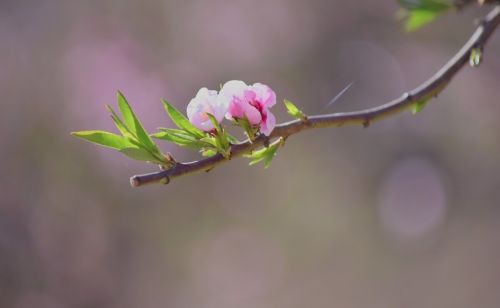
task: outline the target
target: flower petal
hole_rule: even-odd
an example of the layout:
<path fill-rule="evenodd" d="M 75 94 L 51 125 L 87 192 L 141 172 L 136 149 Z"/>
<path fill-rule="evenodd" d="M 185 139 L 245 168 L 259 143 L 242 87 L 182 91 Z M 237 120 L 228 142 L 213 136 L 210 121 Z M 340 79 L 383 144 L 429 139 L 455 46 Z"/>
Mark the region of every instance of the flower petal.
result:
<path fill-rule="evenodd" d="M 187 115 L 190 122 L 196 127 L 205 131 L 210 131 L 214 129 L 214 127 L 206 113 L 213 114 L 219 122 L 222 120 L 223 116 L 227 110 L 227 104 L 219 104 L 217 91 L 211 90 L 206 89 L 208 88 L 201 88 L 198 92 L 195 98 L 191 100 L 187 107 Z"/>
<path fill-rule="evenodd" d="M 222 95 L 230 99 L 231 99 L 235 96 L 241 96 L 248 87 L 243 81 L 237 80 L 232 80 L 227 82 L 223 85 L 223 86 L 220 92 L 220 95 Z"/>
<path fill-rule="evenodd" d="M 266 110 L 267 114 L 266 122 L 264 123 L 262 123 L 260 130 L 264 135 L 269 136 L 276 124 L 276 119 L 274 115 L 268 110 Z"/>
<path fill-rule="evenodd" d="M 260 83 L 256 83 L 252 85 L 252 89 L 256 94 L 256 99 L 264 105 L 268 107 L 272 107 L 276 102 L 276 95 L 274 91 L 268 86 Z"/>
<path fill-rule="evenodd" d="M 258 109 L 247 103 L 242 106 L 244 114 L 250 123 L 250 124 L 254 125 L 258 125 L 260 124 L 262 120 L 262 116 Z"/>

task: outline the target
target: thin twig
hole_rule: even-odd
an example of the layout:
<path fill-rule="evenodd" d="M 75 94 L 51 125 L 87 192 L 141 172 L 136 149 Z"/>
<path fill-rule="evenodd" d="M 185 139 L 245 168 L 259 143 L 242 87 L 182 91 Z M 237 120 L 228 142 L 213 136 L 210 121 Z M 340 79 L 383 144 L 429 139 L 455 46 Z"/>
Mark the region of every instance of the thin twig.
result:
<path fill-rule="evenodd" d="M 500 23 L 500 5 L 496 5 L 489 14 L 485 16 L 470 38 L 455 56 L 448 61 L 439 71 L 415 89 L 405 93 L 401 97 L 377 107 L 353 112 L 335 113 L 323 115 L 310 116 L 305 120 L 295 120 L 277 125 L 269 137 L 273 138 L 282 137 L 286 138 L 301 131 L 312 128 L 333 127 L 352 125 L 361 125 L 365 126 L 389 116 L 406 110 L 414 104 L 434 98 L 443 90 L 458 71 L 468 63 L 471 51 L 475 48 L 482 48 Z M 218 154 L 211 157 L 194 162 L 178 163 L 170 169 L 131 177 L 130 181 L 132 186 L 136 187 L 152 183 L 167 183 L 172 179 L 187 174 L 211 170 L 216 166 L 230 160 Z M 247 141 L 231 146 L 231 158 L 237 157 L 249 152 L 263 145 L 269 139 L 262 135 L 252 142 Z"/>

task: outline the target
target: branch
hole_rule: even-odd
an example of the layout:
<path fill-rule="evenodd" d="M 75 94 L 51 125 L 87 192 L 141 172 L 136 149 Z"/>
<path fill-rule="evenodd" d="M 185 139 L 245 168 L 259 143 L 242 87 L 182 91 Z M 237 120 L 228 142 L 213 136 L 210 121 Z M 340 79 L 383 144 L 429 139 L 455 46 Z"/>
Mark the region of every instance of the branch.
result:
<path fill-rule="evenodd" d="M 269 137 L 261 135 L 252 142 L 248 140 L 231 146 L 230 158 L 225 158 L 219 154 L 198 161 L 182 163 L 176 163 L 171 169 L 131 177 L 130 182 L 132 186 L 136 187 L 152 183 L 160 183 L 167 184 L 173 178 L 196 172 L 209 171 L 218 165 L 237 157 L 250 152 L 257 148 L 269 143 L 269 139 L 280 137 L 286 138 L 292 135 L 307 129 L 329 127 L 336 127 L 350 125 L 362 125 L 366 127 L 376 121 L 406 110 L 414 104 L 424 102 L 437 96 L 447 85 L 459 70 L 467 64 L 472 50 L 478 48 L 482 49 L 500 22 L 500 5 L 496 5 L 489 14 L 484 17 L 475 31 L 470 38 L 454 57 L 449 60 L 439 71 L 415 89 L 405 93 L 400 97 L 377 107 L 353 112 L 345 112 L 311 116 L 304 120 L 295 120 L 277 125 Z"/>

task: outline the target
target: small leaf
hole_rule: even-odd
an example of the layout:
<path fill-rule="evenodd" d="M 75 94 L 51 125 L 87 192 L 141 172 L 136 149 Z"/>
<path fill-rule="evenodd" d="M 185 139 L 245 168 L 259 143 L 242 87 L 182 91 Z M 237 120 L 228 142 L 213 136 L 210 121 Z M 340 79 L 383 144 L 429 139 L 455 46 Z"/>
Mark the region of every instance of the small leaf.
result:
<path fill-rule="evenodd" d="M 179 128 L 185 131 L 198 138 L 202 138 L 205 134 L 203 131 L 197 128 L 193 125 L 190 122 L 187 118 L 174 107 L 169 103 L 165 100 L 162 100 L 165 109 L 172 120 L 176 125 Z"/>
<path fill-rule="evenodd" d="M 229 144 L 225 143 L 224 145 L 223 142 L 227 142 L 227 139 L 226 141 L 222 141 L 219 135 L 215 136 L 208 136 L 201 139 L 199 140 L 208 143 L 209 144 L 208 148 L 212 147 L 213 148 L 219 153 L 223 155 L 226 158 L 230 157 L 229 156 Z"/>
<path fill-rule="evenodd" d="M 307 118 L 303 112 L 294 104 L 290 101 L 286 99 L 285 98 L 284 103 L 288 113 L 292 116 L 298 119 L 304 120 Z"/>
<path fill-rule="evenodd" d="M 416 114 L 423 110 L 423 109 L 427 104 L 429 101 L 429 99 L 424 100 L 420 101 L 419 101 L 412 104 L 411 109 L 412 113 L 415 114 Z"/>
<path fill-rule="evenodd" d="M 122 114 L 124 123 L 129 130 L 135 135 L 137 132 L 135 121 L 136 117 L 124 95 L 119 91 L 117 93 L 117 98 L 118 104 L 121 114 Z"/>
<path fill-rule="evenodd" d="M 115 149 L 120 150 L 127 147 L 134 146 L 126 137 L 121 136 L 105 131 L 92 130 L 88 131 L 71 132 L 72 135 L 83 139 L 90 142 L 98 144 L 102 146 Z"/>
<path fill-rule="evenodd" d="M 208 137 L 201 138 L 200 141 L 204 142 L 209 145 L 215 147 L 217 147 L 217 142 L 216 138 L 211 136 L 206 136 Z"/>
<path fill-rule="evenodd" d="M 151 139 L 147 133 L 139 120 L 133 111 L 128 102 L 121 92 L 117 92 L 118 105 L 123 116 L 126 127 L 130 130 L 133 135 L 136 136 L 139 142 L 145 145 L 145 147 L 154 151 L 158 151 L 157 147 Z"/>
<path fill-rule="evenodd" d="M 115 125 L 122 134 L 122 135 L 126 136 L 133 137 L 135 138 L 134 134 L 130 131 L 120 118 L 115 112 L 110 105 L 106 105 L 106 107 L 111 114 L 111 117 L 114 122 Z"/>
<path fill-rule="evenodd" d="M 440 13 L 430 11 L 422 10 L 414 10 L 407 13 L 409 14 L 405 24 L 405 30 L 409 32 L 410 32 L 414 31 L 431 22 L 435 19 L 436 19 L 439 14 Z"/>
<path fill-rule="evenodd" d="M 470 53 L 469 62 L 470 66 L 473 67 L 477 67 L 481 64 L 482 60 L 482 49 L 480 48 L 473 48 Z"/>
<path fill-rule="evenodd" d="M 252 156 L 248 156 L 246 157 L 251 158 L 251 161 L 249 163 L 250 166 L 254 165 L 262 161 L 262 159 L 263 161 L 265 157 L 264 155 L 260 155 L 257 157 Z"/>
<path fill-rule="evenodd" d="M 148 150 L 137 147 L 127 147 L 119 150 L 122 153 L 131 158 L 136 160 L 149 162 L 159 164 L 164 164 L 165 162 L 161 160 L 160 160 L 151 154 Z"/>
<path fill-rule="evenodd" d="M 270 145 L 269 150 L 265 158 L 264 159 L 264 168 L 266 169 L 270 167 L 271 163 L 277 152 L 277 150 L 279 146 L 279 144 L 274 145 L 276 146 L 271 146 Z"/>
<path fill-rule="evenodd" d="M 162 131 L 151 135 L 151 137 L 171 142 L 181 146 L 198 150 L 199 149 L 207 146 L 208 144 L 202 141 L 198 140 L 194 138 L 190 135 L 188 135 L 182 133 L 178 133 L 165 131 Z"/>
<path fill-rule="evenodd" d="M 264 162 L 264 168 L 268 168 L 270 165 L 277 152 L 278 148 L 283 144 L 284 140 L 285 139 L 281 138 L 280 139 L 276 141 L 268 147 L 265 147 L 259 150 L 255 151 L 250 154 L 247 154 L 243 156 L 251 159 L 249 165 L 254 165 L 262 161 Z"/>
<path fill-rule="evenodd" d="M 194 141 L 196 141 L 200 139 L 200 138 L 194 136 L 188 132 L 184 130 L 167 128 L 159 128 L 160 132 L 168 133 L 170 135 L 178 136 L 178 137 L 189 140 Z M 152 137 L 161 135 L 163 134 L 153 134 Z M 160 139 L 162 138 L 157 138 Z"/>

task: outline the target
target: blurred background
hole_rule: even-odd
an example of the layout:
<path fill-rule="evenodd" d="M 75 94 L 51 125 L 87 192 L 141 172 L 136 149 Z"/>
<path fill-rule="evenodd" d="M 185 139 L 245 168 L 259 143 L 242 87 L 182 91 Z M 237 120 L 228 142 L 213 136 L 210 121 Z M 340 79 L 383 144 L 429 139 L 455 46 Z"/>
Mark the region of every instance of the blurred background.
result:
<path fill-rule="evenodd" d="M 129 187 L 129 176 L 156 170 L 155 166 L 134 162 L 118 153 L 72 138 L 70 131 L 90 129 L 115 130 L 104 105 L 115 105 L 115 90 L 123 90 L 148 130 L 171 125 L 159 100 L 165 97 L 182 111 L 201 86 L 216 89 L 230 79 L 267 83 L 277 92 L 279 102 L 288 97 L 309 114 L 356 110 L 375 106 L 397 97 L 429 77 L 459 49 L 474 30 L 474 21 L 488 10 L 472 7 L 458 14 L 450 13 L 419 31 L 407 34 L 395 17 L 397 1 L 319 1 L 277 0 L 263 1 L 129 0 L 73 1 L 51 0 L 0 1 L 0 169 L 0 307 L 26 308 L 31 307 L 243 307 L 498 307 L 500 303 L 500 163 L 500 57 L 500 33 L 495 33 L 485 50 L 484 63 L 477 69 L 466 67 L 438 98 L 418 115 L 400 114 L 366 128 L 352 127 L 308 131 L 290 138 L 269 169 L 248 166 L 246 159 L 237 159 L 208 173 L 179 178 L 167 186 Z M 183 161 L 198 159 L 198 154 L 163 143 L 161 147 Z M 355 84 L 336 104 L 326 108 L 327 102 L 351 81 Z M 280 123 L 290 119 L 281 103 L 273 109 Z"/>

